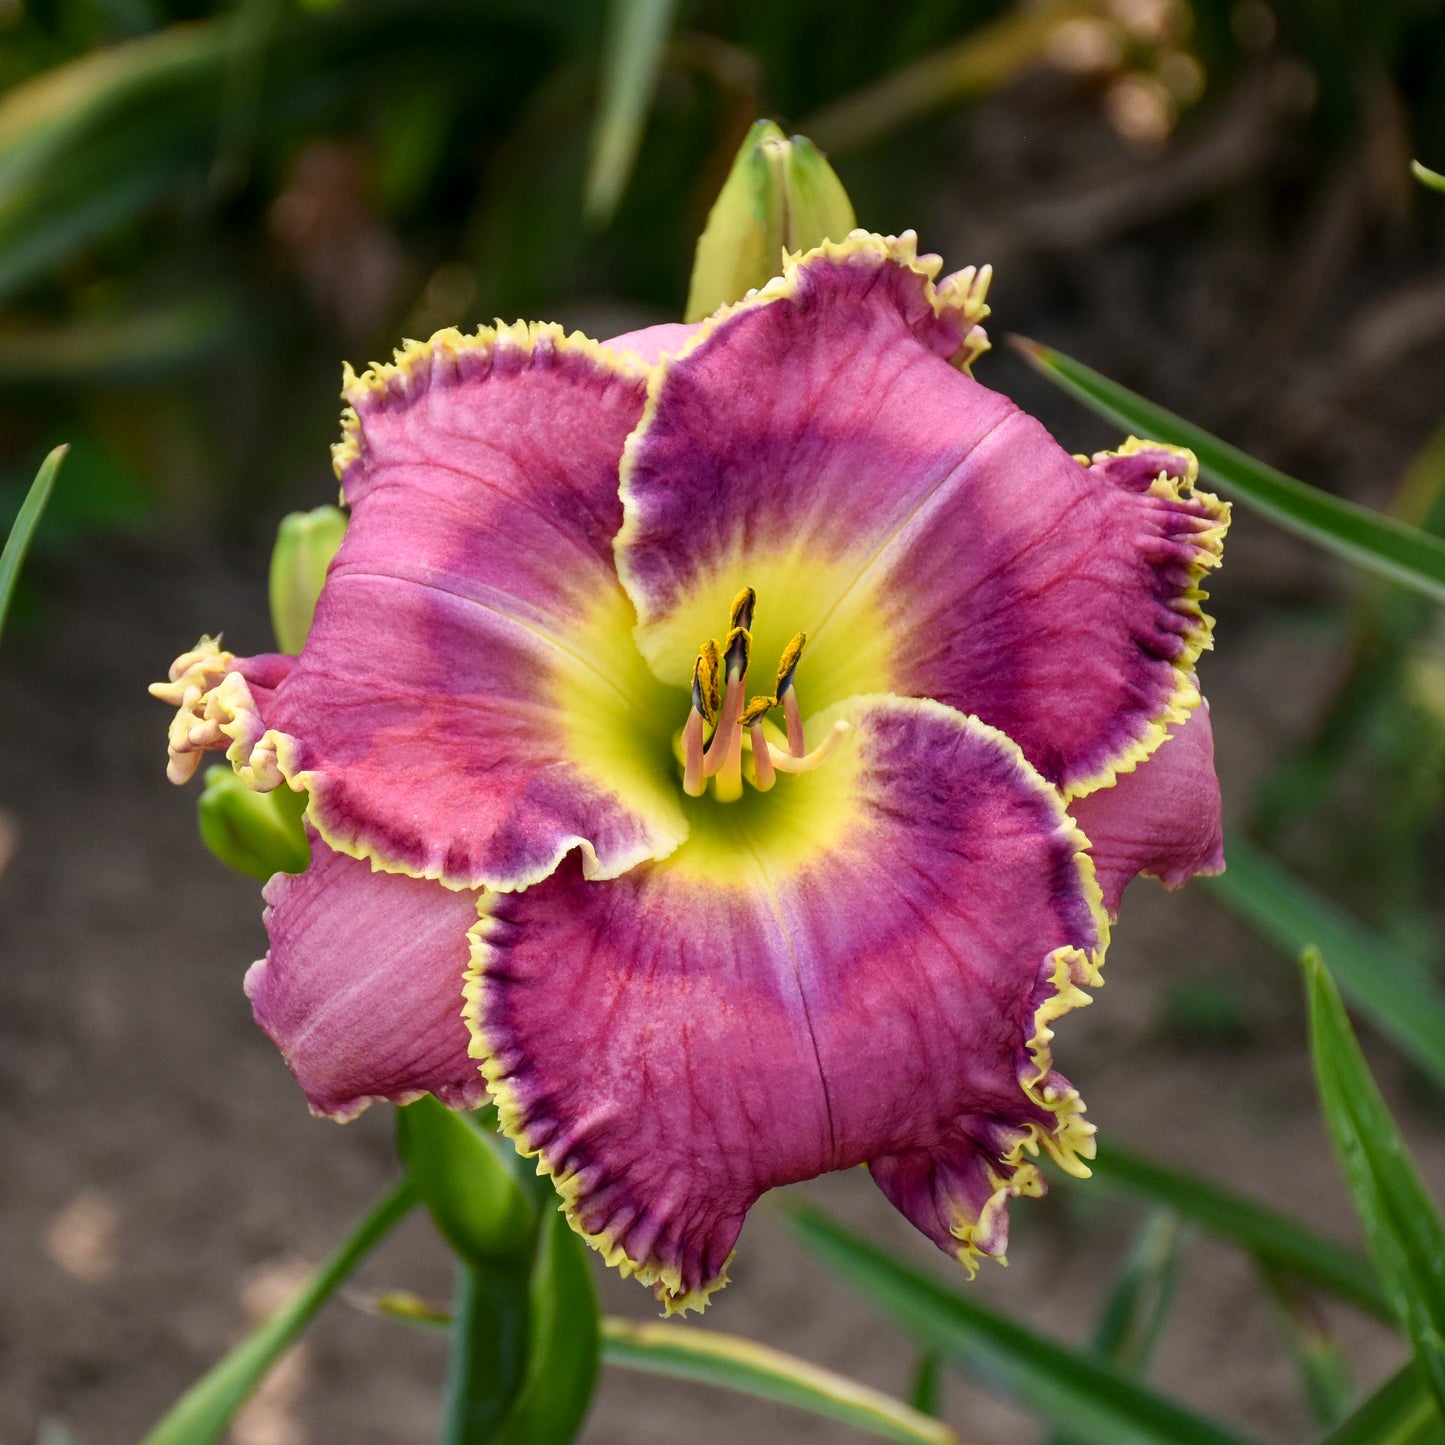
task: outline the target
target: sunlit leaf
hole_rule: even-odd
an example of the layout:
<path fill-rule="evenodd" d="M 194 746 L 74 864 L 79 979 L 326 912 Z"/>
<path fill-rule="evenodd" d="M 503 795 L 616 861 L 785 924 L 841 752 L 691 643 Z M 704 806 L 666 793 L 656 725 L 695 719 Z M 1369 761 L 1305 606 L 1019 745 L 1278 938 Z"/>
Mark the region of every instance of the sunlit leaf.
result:
<path fill-rule="evenodd" d="M 1413 1344 L 1416 1360 L 1439 1405 L 1445 1406 L 1445 1230 L 1362 1055 L 1337 990 L 1317 951 L 1309 950 L 1304 961 L 1313 1061 L 1326 1120 L 1385 1291 Z"/>
<path fill-rule="evenodd" d="M 876 1437 L 919 1445 L 957 1445 L 956 1436 L 944 1424 L 874 1389 L 760 1343 L 683 1324 L 644 1322 L 609 1318 L 603 1321 L 603 1356 L 606 1363 L 716 1386 L 789 1406 L 839 1422 Z"/>
<path fill-rule="evenodd" d="M 1353 1005 L 1430 1076 L 1445 1088 L 1445 995 L 1417 963 L 1365 929 L 1341 909 L 1237 834 L 1226 838 L 1227 871 L 1202 883 L 1218 900 L 1292 958 L 1312 944 L 1323 951 L 1341 987 Z"/>
<path fill-rule="evenodd" d="M 1414 589 L 1439 602 L 1445 602 L 1445 541 L 1399 520 L 1321 491 L 1254 459 L 1197 426 L 1147 400 L 1059 352 L 1023 338 L 1012 338 L 1015 347 L 1040 373 L 1105 418 L 1145 438 L 1190 448 L 1198 457 L 1202 474 L 1228 497 L 1244 502 L 1276 523 L 1356 565 Z"/>
<path fill-rule="evenodd" d="M 51 451 L 42 464 L 27 494 L 0 554 L 0 634 L 3 629 L 22 563 L 50 496 L 60 466 L 69 448 L 62 444 Z"/>
<path fill-rule="evenodd" d="M 325 1303 L 375 1245 L 405 1216 L 417 1199 L 409 1182 L 403 1182 L 386 1195 L 295 1297 L 200 1379 L 146 1436 L 140 1445 L 212 1445 L 223 1438 L 233 1417 Z"/>
<path fill-rule="evenodd" d="M 898 1261 L 877 1246 L 854 1235 L 813 1209 L 794 1207 L 793 1222 L 809 1247 L 874 1304 L 886 1311 L 922 1346 L 939 1351 L 953 1363 L 1021 1402 L 1031 1412 L 1076 1437 L 1103 1445 L 1241 1445 L 1244 1438 L 1134 1381 L 1123 1374 L 986 1308 L 976 1300 Z"/>
<path fill-rule="evenodd" d="M 592 159 L 586 187 L 586 211 L 596 220 L 607 220 L 616 208 L 635 161 L 660 67 L 664 45 L 671 29 L 675 0 L 611 0 L 602 63 L 599 107 L 593 139 Z"/>

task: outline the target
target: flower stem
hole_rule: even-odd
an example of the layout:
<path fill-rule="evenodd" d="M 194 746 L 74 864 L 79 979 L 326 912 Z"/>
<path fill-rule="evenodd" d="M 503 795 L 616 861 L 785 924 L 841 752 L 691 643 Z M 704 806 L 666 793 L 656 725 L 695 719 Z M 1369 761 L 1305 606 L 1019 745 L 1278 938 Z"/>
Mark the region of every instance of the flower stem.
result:
<path fill-rule="evenodd" d="M 446 1400 L 439 1445 L 488 1445 L 505 1418 L 522 1383 L 527 1359 L 528 1329 L 528 1269 L 498 1264 L 483 1270 L 461 1263 L 457 1270 Z"/>

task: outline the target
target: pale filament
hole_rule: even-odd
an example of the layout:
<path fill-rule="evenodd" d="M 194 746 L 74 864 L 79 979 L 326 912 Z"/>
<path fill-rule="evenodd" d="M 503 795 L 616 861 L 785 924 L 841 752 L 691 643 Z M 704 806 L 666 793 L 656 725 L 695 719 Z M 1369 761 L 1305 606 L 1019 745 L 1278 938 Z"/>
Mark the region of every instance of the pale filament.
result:
<path fill-rule="evenodd" d="M 797 773 L 811 771 L 829 758 L 849 724 L 836 722 L 819 746 L 809 754 L 794 677 L 807 638 L 800 632 L 787 644 L 778 667 L 775 693 L 746 700 L 745 686 L 751 651 L 751 626 L 757 597 L 752 588 L 744 588 L 734 599 L 725 651 L 712 640 L 701 648 L 694 671 L 692 703 L 682 736 L 683 784 L 687 796 L 703 796 L 711 779 L 718 802 L 738 801 L 743 792 L 742 756 L 745 745 L 754 760 L 747 780 L 764 793 L 774 787 L 778 772 Z M 782 707 L 787 739 L 786 752 L 770 742 L 763 725 L 766 716 L 774 707 Z M 706 730 L 715 723 L 709 740 Z"/>

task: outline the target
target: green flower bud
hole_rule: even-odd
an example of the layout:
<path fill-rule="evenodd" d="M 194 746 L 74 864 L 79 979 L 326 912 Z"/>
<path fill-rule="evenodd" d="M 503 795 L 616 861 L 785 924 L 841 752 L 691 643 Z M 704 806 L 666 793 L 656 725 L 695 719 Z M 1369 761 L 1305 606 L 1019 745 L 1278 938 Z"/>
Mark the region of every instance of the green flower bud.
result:
<path fill-rule="evenodd" d="M 787 138 L 774 122 L 762 119 L 753 126 L 740 149 L 698 241 L 685 319 L 689 322 L 699 321 L 721 306 L 738 300 L 779 273 L 782 253 L 809 250 L 827 240 L 841 240 L 855 227 L 855 214 L 845 189 L 820 151 L 806 137 Z"/>
<path fill-rule="evenodd" d="M 295 793 L 284 787 L 265 793 L 256 792 L 240 780 L 230 767 L 214 766 L 207 769 L 204 789 L 196 804 L 199 830 L 206 846 L 222 862 L 233 869 L 264 882 L 277 872 L 300 873 L 309 866 L 310 850 L 301 819 L 307 801 L 305 793 Z"/>
<path fill-rule="evenodd" d="M 339 548 L 349 522 L 346 514 L 336 506 L 323 506 L 308 512 L 291 513 L 282 520 L 271 560 L 269 579 L 269 597 L 273 628 L 280 651 L 298 656 L 308 634 L 329 564 Z"/>

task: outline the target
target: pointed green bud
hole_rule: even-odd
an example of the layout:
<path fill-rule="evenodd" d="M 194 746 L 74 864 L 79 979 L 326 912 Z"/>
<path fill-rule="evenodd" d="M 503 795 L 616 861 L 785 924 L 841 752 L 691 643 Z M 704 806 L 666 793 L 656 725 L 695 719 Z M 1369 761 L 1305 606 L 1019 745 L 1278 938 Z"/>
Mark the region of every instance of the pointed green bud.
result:
<path fill-rule="evenodd" d="M 308 512 L 291 513 L 282 520 L 271 560 L 269 579 L 269 597 L 273 628 L 280 651 L 299 656 L 307 637 L 329 565 L 339 548 L 349 522 L 346 514 L 336 506 L 323 506 Z"/>
<path fill-rule="evenodd" d="M 842 240 L 855 226 L 854 210 L 845 190 L 821 152 L 806 137 L 787 138 L 774 122 L 762 119 L 753 126 L 738 153 L 697 244 L 685 321 L 700 321 L 721 306 L 738 300 L 780 273 L 782 254 L 810 250 L 826 240 Z"/>
<path fill-rule="evenodd" d="M 219 860 L 237 871 L 264 882 L 277 872 L 300 873 L 310 865 L 310 847 L 301 822 L 307 796 L 284 787 L 261 794 L 243 783 L 229 767 L 213 766 L 206 771 L 205 787 L 197 802 L 197 820 L 203 842 Z"/>

